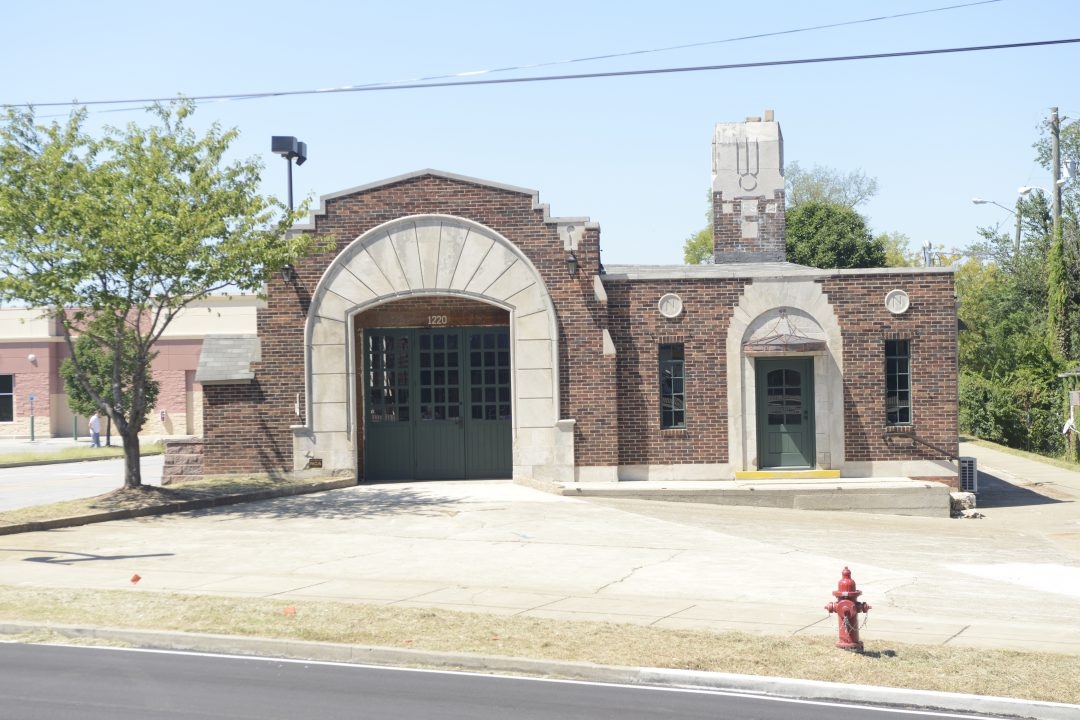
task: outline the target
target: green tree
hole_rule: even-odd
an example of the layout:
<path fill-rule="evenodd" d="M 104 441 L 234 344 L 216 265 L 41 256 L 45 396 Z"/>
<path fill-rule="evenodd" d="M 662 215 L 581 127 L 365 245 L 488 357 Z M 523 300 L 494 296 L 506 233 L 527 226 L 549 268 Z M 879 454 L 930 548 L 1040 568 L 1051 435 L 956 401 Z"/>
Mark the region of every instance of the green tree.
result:
<path fill-rule="evenodd" d="M 1075 178 L 1061 184 L 1061 221 L 1059 235 L 1050 234 L 1046 261 L 1048 292 L 1048 330 L 1053 347 L 1060 356 L 1073 360 L 1080 359 L 1080 221 L 1080 193 Z M 1062 159 L 1080 159 L 1080 121 L 1063 124 L 1060 130 L 1060 155 Z M 1051 170 L 1052 157 L 1049 127 L 1045 126 L 1042 137 L 1035 143 L 1036 158 L 1045 169 Z"/>
<path fill-rule="evenodd" d="M 864 268 L 884 266 L 886 261 L 885 246 L 881 238 L 874 238 L 861 215 L 850 207 L 829 202 L 807 201 L 796 206 L 787 212 L 786 248 L 787 258 L 791 262 L 822 268 Z"/>
<path fill-rule="evenodd" d="M 877 193 L 878 183 L 876 178 L 868 176 L 860 169 L 844 174 L 828 166 L 815 165 L 809 170 L 804 170 L 797 161 L 792 161 L 785 167 L 785 191 L 787 207 L 792 208 L 807 202 L 819 202 L 835 204 L 853 208 L 867 201 Z"/>
<path fill-rule="evenodd" d="M 711 224 L 686 238 L 684 242 L 684 262 L 689 265 L 702 264 L 712 264 L 714 260 L 714 244 Z"/>
<path fill-rule="evenodd" d="M 960 431 L 1015 447 L 1051 455 L 1060 454 L 1063 442 L 1059 431 L 1061 394 L 1056 375 L 1063 369 L 1048 340 L 1046 302 L 1045 262 L 1038 262 L 1042 238 L 1025 238 L 1020 256 L 1016 256 L 1012 234 L 997 234 L 984 228 L 981 247 L 990 251 L 959 265 L 956 280 L 961 328 L 959 335 L 960 395 Z"/>
<path fill-rule="evenodd" d="M 107 328 L 97 327 L 96 334 L 100 336 L 119 337 L 121 343 L 105 349 L 90 335 L 82 335 L 75 339 L 74 352 L 86 377 L 86 384 L 81 383 L 75 363 L 72 358 L 65 359 L 58 368 L 64 383 L 69 405 L 76 415 L 88 416 L 96 412 L 104 413 L 111 429 L 111 418 L 105 408 L 99 406 L 86 387 L 92 387 L 99 397 L 113 397 L 114 373 L 119 372 L 118 383 L 120 399 L 119 408 L 133 405 L 132 388 L 138 361 L 133 351 L 139 345 L 129 330 L 123 327 L 118 335 Z M 151 375 L 146 381 L 144 390 L 146 411 L 143 418 L 144 423 L 159 394 L 159 383 Z M 113 362 L 116 352 L 122 355 L 120 362 Z M 106 430 L 106 444 L 111 442 L 110 432 Z M 111 316 L 102 316 L 102 321 L 111 320 Z"/>
<path fill-rule="evenodd" d="M 1047 328 L 1053 348 L 1061 357 L 1066 359 L 1080 357 L 1080 260 L 1067 243 L 1063 229 L 1059 228 L 1054 234 L 1047 260 Z"/>
<path fill-rule="evenodd" d="M 287 236 L 286 231 L 306 210 L 291 212 L 280 202 L 258 194 L 261 164 L 255 159 L 227 161 L 227 153 L 238 132 L 214 126 L 198 134 L 185 123 L 195 108 L 191 101 L 182 100 L 152 107 L 153 123 L 106 129 L 96 138 L 85 130 L 86 111 L 75 111 L 64 123 L 37 124 L 33 112 L 8 108 L 0 125 L 0 262 L 6 271 L 0 278 L 0 300 L 17 300 L 39 308 L 57 320 L 70 351 L 75 380 L 98 407 L 105 410 L 124 443 L 126 488 L 141 487 L 138 435 L 152 403 L 150 368 L 155 343 L 179 312 L 194 301 L 220 290 L 258 291 L 280 268 L 322 245 L 302 234 Z M 87 338 L 112 359 L 111 385 L 104 394 L 75 346 L 75 336 Z"/>
<path fill-rule="evenodd" d="M 919 265 L 921 261 L 919 254 L 910 248 L 910 239 L 906 234 L 898 232 L 884 232 L 877 235 L 876 240 L 881 243 L 885 251 L 885 266 L 890 267 L 910 267 Z"/>

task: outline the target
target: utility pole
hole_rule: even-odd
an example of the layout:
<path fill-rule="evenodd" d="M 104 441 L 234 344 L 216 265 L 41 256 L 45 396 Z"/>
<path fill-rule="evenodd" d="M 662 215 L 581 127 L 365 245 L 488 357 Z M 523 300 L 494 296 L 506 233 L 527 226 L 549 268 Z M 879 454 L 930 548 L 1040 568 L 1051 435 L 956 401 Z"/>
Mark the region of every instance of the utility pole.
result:
<path fill-rule="evenodd" d="M 1060 175 L 1061 171 L 1060 152 L 1060 122 L 1057 107 L 1052 107 L 1050 120 L 1052 180 L 1051 190 L 1052 200 L 1052 227 L 1055 237 L 1060 230 L 1061 216 L 1061 190 Z"/>
<path fill-rule="evenodd" d="M 1021 196 L 1016 199 L 1015 220 L 1014 259 L 1014 263 L 1019 261 L 1021 244 L 1021 221 L 1022 217 Z"/>

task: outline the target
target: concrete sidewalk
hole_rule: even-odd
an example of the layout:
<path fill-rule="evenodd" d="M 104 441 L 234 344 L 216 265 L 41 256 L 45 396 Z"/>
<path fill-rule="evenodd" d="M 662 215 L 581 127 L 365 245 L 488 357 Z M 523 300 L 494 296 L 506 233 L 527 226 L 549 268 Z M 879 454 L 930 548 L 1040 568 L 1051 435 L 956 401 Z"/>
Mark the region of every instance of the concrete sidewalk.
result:
<path fill-rule="evenodd" d="M 877 650 L 894 641 L 1080 653 L 1080 478 L 979 448 L 984 519 L 968 520 L 704 505 L 627 499 L 577 499 L 548 494 L 508 482 L 446 482 L 367 485 L 243 506 L 0 538 L 0 576 L 6 584 L 158 591 L 370 603 L 564 619 L 637 623 L 661 627 L 836 636 L 836 620 L 822 610 L 846 565 L 872 607 L 862 638 Z M 1016 486 L 988 474 L 991 468 L 1002 475 L 1016 471 Z M 137 572 L 143 580 L 134 588 L 129 579 Z"/>

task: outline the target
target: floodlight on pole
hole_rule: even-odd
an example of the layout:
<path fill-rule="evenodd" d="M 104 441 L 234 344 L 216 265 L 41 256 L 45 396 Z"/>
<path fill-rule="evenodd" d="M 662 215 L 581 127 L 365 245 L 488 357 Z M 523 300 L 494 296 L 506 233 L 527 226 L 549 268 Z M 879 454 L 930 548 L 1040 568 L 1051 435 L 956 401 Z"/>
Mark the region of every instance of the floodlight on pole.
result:
<path fill-rule="evenodd" d="M 272 136 L 272 153 L 281 155 L 287 162 L 287 180 L 288 206 L 290 213 L 294 210 L 293 191 L 292 167 L 294 158 L 297 166 L 302 165 L 307 159 L 307 147 L 305 142 L 299 141 L 295 136 Z M 282 277 L 286 283 L 294 284 L 299 280 L 295 267 L 289 263 L 281 267 Z"/>
<path fill-rule="evenodd" d="M 294 158 L 297 166 L 302 165 L 307 160 L 307 147 L 305 142 L 298 141 L 295 136 L 272 136 L 272 153 L 280 155 L 287 161 L 288 206 L 291 212 L 294 208 L 293 197 L 292 164 Z"/>

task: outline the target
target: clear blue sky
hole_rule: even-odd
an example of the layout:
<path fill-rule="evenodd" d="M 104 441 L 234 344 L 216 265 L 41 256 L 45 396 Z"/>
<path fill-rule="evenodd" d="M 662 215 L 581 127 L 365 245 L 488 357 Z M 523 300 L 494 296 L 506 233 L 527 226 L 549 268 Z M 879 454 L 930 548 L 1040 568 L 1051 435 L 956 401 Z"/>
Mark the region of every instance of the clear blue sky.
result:
<path fill-rule="evenodd" d="M 587 216 L 600 223 L 605 263 L 680 263 L 684 238 L 704 226 L 713 125 L 774 109 L 784 132 L 786 160 L 849 171 L 860 168 L 880 181 L 879 196 L 862 208 L 875 231 L 897 231 L 942 248 L 962 247 L 975 239 L 977 225 L 1012 226 L 1009 214 L 991 205 L 972 206 L 973 195 L 1012 205 L 1018 185 L 1049 185 L 1049 174 L 1036 164 L 1032 147 L 1052 105 L 1065 117 L 1080 118 L 1076 81 L 1080 44 L 927 57 L 493 86 L 332 94 L 203 103 L 195 120 L 239 127 L 237 154 L 264 158 L 264 191 L 285 197 L 285 163 L 268 151 L 271 135 L 295 135 L 309 144 L 309 161 L 294 171 L 296 195 L 321 195 L 428 167 L 538 190 L 554 215 Z M 0 104 L 314 89 L 537 64 L 685 45 L 964 4 L 972 0 L 708 2 L 595 2 L 555 0 L 539 3 L 410 0 L 406 2 L 152 2 L 39 0 L 6 7 Z M 1002 0 L 943 12 L 695 47 L 477 76 L 487 78 L 709 65 L 1063 39 L 1080 36 L 1080 4 L 1069 0 Z M 92 124 L 143 121 L 142 111 L 94 112 Z"/>

